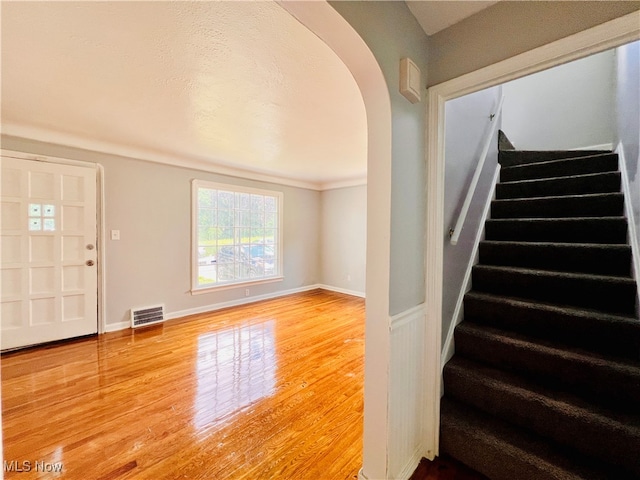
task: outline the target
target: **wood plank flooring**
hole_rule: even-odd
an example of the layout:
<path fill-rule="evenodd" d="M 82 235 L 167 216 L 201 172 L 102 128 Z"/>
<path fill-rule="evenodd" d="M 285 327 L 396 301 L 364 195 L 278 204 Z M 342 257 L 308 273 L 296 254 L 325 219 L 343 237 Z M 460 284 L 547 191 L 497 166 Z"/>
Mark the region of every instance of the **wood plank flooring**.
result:
<path fill-rule="evenodd" d="M 177 320 L 136 332 L 129 330 L 3 355 L 1 360 L 2 378 L 2 412 L 5 467 L 5 478 L 139 479 L 355 479 L 362 462 L 364 300 L 320 290 Z M 62 472 L 50 472 L 61 466 Z"/>

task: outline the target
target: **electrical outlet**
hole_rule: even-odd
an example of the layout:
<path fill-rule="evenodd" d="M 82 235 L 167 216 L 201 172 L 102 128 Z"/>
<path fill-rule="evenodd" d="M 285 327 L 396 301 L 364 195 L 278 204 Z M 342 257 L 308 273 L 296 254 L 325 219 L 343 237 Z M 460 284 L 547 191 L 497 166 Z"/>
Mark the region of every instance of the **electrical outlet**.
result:
<path fill-rule="evenodd" d="M 245 289 L 245 295 L 247 298 L 250 294 L 250 291 L 247 287 L 247 289 Z"/>

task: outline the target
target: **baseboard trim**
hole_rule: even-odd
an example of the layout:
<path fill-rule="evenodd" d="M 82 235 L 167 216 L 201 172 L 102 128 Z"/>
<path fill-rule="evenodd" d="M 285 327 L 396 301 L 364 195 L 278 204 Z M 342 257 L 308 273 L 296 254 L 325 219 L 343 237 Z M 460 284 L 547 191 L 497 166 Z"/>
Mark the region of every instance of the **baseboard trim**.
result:
<path fill-rule="evenodd" d="M 240 306 L 299 293 L 320 289 L 364 298 L 364 293 L 345 290 L 321 284 L 315 284 L 307 286 L 256 296 L 242 298 L 226 302 L 222 302 L 188 309 L 165 313 L 165 320 L 170 320 L 203 313 L 211 312 L 236 306 Z M 127 329 L 131 326 L 130 322 L 118 322 L 120 323 L 107 324 L 103 332 L 112 332 Z"/>
<path fill-rule="evenodd" d="M 317 284 L 316 287 L 325 290 L 357 297 L 365 298 L 365 292 L 356 291 L 328 285 L 324 284 Z"/>
<path fill-rule="evenodd" d="M 298 293 L 302 293 L 320 288 L 320 286 L 316 284 L 312 285 L 261 295 L 241 298 L 225 302 L 216 303 L 194 308 L 177 311 L 166 314 L 165 319 L 169 320 L 202 313 L 210 312 L 232 307 L 245 305 L 271 299 Z"/>
<path fill-rule="evenodd" d="M 116 331 L 124 330 L 131 327 L 131 323 L 130 321 L 128 322 L 122 322 L 111 324 L 106 324 L 104 328 L 103 333 L 115 332 Z"/>

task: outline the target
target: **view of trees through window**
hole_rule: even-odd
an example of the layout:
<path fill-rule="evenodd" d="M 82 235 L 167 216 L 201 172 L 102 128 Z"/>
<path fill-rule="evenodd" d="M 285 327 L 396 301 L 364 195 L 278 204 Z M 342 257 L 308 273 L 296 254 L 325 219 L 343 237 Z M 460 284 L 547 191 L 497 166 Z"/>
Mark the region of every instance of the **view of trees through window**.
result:
<path fill-rule="evenodd" d="M 232 186 L 196 181 L 194 185 L 195 193 L 195 209 L 197 216 L 196 236 L 197 260 L 197 276 L 194 287 L 198 288 L 233 283 L 242 283 L 280 275 L 279 256 L 281 193 L 255 190 Z"/>

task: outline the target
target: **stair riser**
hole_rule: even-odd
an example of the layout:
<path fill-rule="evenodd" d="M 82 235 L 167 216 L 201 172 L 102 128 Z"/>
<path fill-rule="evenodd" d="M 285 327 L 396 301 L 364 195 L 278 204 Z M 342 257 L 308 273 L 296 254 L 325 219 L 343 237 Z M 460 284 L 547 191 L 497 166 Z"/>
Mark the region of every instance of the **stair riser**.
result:
<path fill-rule="evenodd" d="M 581 151 L 499 151 L 499 162 L 503 167 L 544 162 L 562 159 L 578 158 L 596 155 L 597 154 L 610 154 L 610 151 L 600 150 L 594 150 L 588 151 L 585 150 Z"/>
<path fill-rule="evenodd" d="M 458 460 L 469 467 L 493 480 L 557 480 L 558 477 L 544 469 L 544 465 L 538 465 L 530 463 L 524 452 L 505 452 L 502 445 L 497 445 L 493 442 L 484 438 L 473 426 L 462 428 L 453 420 L 449 420 L 448 414 L 445 410 L 442 417 L 440 435 L 440 454 L 447 454 Z"/>
<path fill-rule="evenodd" d="M 556 308 L 546 309 L 539 307 L 529 308 L 502 302 L 494 302 L 467 295 L 464 300 L 465 321 L 491 326 L 543 339 L 553 340 L 584 349 L 621 358 L 640 360 L 640 323 L 606 321 L 597 317 Z"/>
<path fill-rule="evenodd" d="M 570 246 L 525 244 L 493 243 L 481 242 L 479 248 L 480 264 L 487 265 L 521 267 L 556 271 L 586 273 L 602 275 L 609 275 L 629 277 L 631 273 L 631 247 L 613 245 L 609 248 L 591 248 L 579 246 Z"/>
<path fill-rule="evenodd" d="M 565 391 L 575 391 L 586 397 L 612 407 L 635 411 L 640 402 L 640 368 L 621 367 L 617 364 L 605 363 L 589 357 L 578 357 L 561 353 L 556 350 L 548 349 L 526 342 L 515 342 L 472 327 L 466 327 L 464 322 L 456 328 L 455 337 L 456 353 L 464 357 L 533 379 L 543 385 Z"/>
<path fill-rule="evenodd" d="M 591 308 L 606 312 L 631 315 L 635 314 L 636 287 L 632 280 L 628 280 L 612 277 L 610 281 L 593 280 L 589 278 L 579 277 L 573 277 L 567 278 L 560 275 L 506 272 L 486 269 L 481 266 L 475 266 L 472 273 L 472 284 L 474 290 L 499 295 L 503 295 L 539 301 L 554 302 L 563 305 L 570 305 L 583 308 Z"/>
<path fill-rule="evenodd" d="M 485 236 L 486 240 L 511 241 L 546 242 L 578 243 L 626 244 L 627 239 L 627 224 L 624 218 L 617 217 L 612 219 L 556 220 L 537 220 L 533 221 L 519 220 L 487 220 L 485 227 Z"/>
<path fill-rule="evenodd" d="M 559 480 L 612 480 L 637 480 L 637 476 L 610 465 L 604 464 L 584 455 L 571 453 L 569 457 L 563 456 L 557 445 L 547 445 L 540 438 L 518 431 L 492 417 L 483 417 L 474 409 L 466 405 L 461 405 L 445 395 L 442 401 L 441 414 L 441 424 L 440 452 L 459 459 L 468 466 L 494 480 Z"/>
<path fill-rule="evenodd" d="M 617 154 L 610 154 L 593 157 L 586 157 L 578 159 L 560 160 L 549 162 L 531 164 L 501 168 L 500 179 L 503 182 L 534 179 L 558 177 L 574 175 L 609 172 L 618 171 L 618 158 Z"/>
<path fill-rule="evenodd" d="M 637 454 L 640 449 L 640 428 L 628 428 L 616 422 L 609 422 L 604 418 L 571 408 L 564 404 L 559 404 L 545 397 L 534 395 L 512 386 L 490 380 L 476 372 L 453 367 L 448 363 L 444 370 L 444 383 L 450 396 L 515 425 L 529 429 L 560 444 L 577 450 L 585 454 L 620 465 L 640 475 L 640 458 Z"/>
<path fill-rule="evenodd" d="M 611 195 L 592 198 L 571 197 L 563 198 L 552 197 L 554 198 L 518 200 L 499 200 L 491 202 L 491 218 L 495 219 L 518 218 L 554 218 L 622 216 L 624 211 L 624 203 L 622 194 L 611 194 Z"/>
<path fill-rule="evenodd" d="M 521 198 L 544 197 L 564 195 L 577 195 L 601 193 L 611 193 L 620 192 L 621 185 L 620 180 L 620 174 L 616 172 L 582 177 L 570 177 L 554 179 L 508 183 L 498 183 L 496 186 L 496 199 L 508 199 Z"/>

